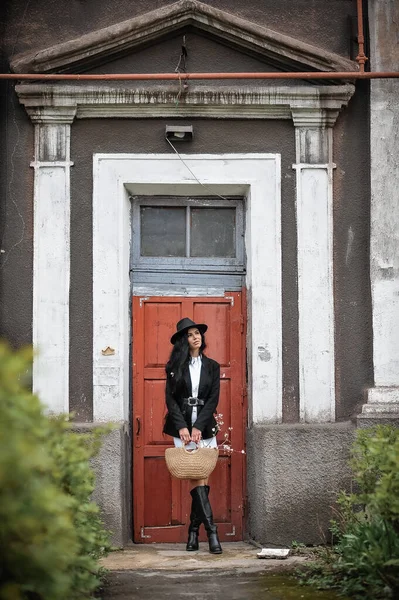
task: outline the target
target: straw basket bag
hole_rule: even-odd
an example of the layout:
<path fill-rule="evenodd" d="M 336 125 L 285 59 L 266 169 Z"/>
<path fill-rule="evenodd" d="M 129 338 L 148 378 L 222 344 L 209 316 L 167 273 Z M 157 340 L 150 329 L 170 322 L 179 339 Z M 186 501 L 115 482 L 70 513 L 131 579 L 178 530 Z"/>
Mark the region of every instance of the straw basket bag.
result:
<path fill-rule="evenodd" d="M 166 448 L 165 457 L 167 467 L 172 476 L 179 479 L 204 479 L 208 477 L 216 467 L 219 452 L 217 448 L 213 448 L 199 447 L 191 451 L 185 449 L 185 447 Z"/>

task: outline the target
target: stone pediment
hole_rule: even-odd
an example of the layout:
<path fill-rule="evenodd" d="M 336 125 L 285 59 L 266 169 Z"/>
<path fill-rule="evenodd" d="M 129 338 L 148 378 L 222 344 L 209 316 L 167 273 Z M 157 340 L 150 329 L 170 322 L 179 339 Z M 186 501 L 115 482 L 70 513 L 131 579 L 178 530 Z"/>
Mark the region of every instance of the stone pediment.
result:
<path fill-rule="evenodd" d="M 192 29 L 219 42 L 256 57 L 282 71 L 355 71 L 359 69 L 356 63 L 339 55 L 261 26 L 232 14 L 215 8 L 195 0 L 181 0 L 175 3 L 69 41 L 41 50 L 17 56 L 10 65 L 15 73 L 79 73 L 154 44 L 185 29 Z"/>

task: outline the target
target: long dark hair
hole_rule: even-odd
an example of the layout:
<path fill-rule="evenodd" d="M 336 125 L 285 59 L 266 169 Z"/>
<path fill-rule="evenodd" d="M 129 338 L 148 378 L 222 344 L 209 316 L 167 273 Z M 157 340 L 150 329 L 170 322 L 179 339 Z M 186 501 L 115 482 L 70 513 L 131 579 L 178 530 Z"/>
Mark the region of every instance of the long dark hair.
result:
<path fill-rule="evenodd" d="M 169 360 L 165 368 L 168 377 L 171 376 L 172 388 L 174 390 L 179 381 L 182 379 L 184 369 L 189 362 L 190 358 L 189 346 L 187 337 L 187 333 L 184 333 L 178 337 L 174 345 L 170 355 Z M 202 354 L 206 347 L 205 338 L 204 334 L 201 332 L 201 338 L 202 340 L 200 348 L 200 353 Z"/>

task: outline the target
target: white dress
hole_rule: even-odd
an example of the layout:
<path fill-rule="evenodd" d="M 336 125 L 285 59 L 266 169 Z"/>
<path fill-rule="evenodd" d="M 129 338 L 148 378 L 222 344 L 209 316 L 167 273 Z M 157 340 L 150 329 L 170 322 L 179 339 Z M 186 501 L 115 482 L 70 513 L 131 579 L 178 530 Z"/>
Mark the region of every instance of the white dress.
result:
<path fill-rule="evenodd" d="M 196 357 L 190 357 L 189 369 L 192 387 L 192 397 L 198 398 L 198 393 L 202 361 L 201 356 Z M 216 436 L 210 438 L 200 440 L 200 447 L 207 447 L 216 448 L 217 446 Z M 192 415 L 191 420 L 193 426 L 197 418 L 197 408 L 195 405 L 192 410 Z M 182 447 L 183 443 L 180 438 L 174 437 L 174 443 L 176 447 Z M 193 442 L 188 442 L 190 443 L 185 445 L 185 448 L 189 450 L 194 449 L 198 446 Z"/>

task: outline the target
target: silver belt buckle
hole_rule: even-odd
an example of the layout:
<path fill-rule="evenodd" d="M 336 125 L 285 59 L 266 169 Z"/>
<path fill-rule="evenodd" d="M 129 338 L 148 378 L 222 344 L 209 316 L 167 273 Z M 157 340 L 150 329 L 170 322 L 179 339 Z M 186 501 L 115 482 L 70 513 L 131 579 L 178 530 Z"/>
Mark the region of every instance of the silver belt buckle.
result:
<path fill-rule="evenodd" d="M 195 406 L 197 406 L 197 398 L 193 397 L 189 397 L 187 400 L 188 405 L 192 407 Z"/>

